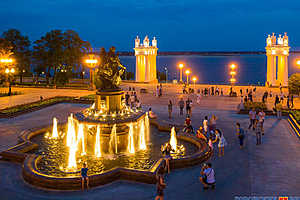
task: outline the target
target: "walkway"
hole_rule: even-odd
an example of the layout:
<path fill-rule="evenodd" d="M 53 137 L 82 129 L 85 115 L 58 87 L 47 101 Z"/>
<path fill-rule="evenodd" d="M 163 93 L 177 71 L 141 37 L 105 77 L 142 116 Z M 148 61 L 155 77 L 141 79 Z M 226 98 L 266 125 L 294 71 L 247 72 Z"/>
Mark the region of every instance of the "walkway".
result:
<path fill-rule="evenodd" d="M 198 180 L 199 174 L 200 166 L 173 171 L 167 177 L 167 181 L 168 185 L 165 191 L 165 199 L 212 199 L 233 199 L 234 196 L 244 196 L 248 195 L 271 196 L 283 195 L 300 196 L 299 186 L 300 178 L 300 163 L 298 159 L 300 152 L 300 140 L 292 133 L 286 120 L 278 120 L 273 117 L 268 117 L 265 123 L 265 127 L 266 133 L 263 139 L 263 143 L 260 147 L 255 145 L 255 135 L 249 131 L 245 150 L 240 150 L 238 146 L 238 142 L 234 132 L 235 130 L 234 123 L 237 121 L 241 122 L 242 126 L 246 127 L 248 123 L 248 119 L 246 115 L 239 115 L 229 109 L 222 109 L 222 101 L 215 106 L 216 102 L 212 101 L 207 107 L 194 105 L 192 119 L 193 124 L 198 127 L 206 114 L 214 114 L 218 116 L 218 126 L 223 132 L 229 144 L 225 150 L 225 156 L 221 158 L 214 156 L 211 161 L 216 171 L 217 183 L 217 187 L 215 191 L 209 190 L 204 192 Z M 73 191 L 63 192 L 46 190 L 34 188 L 24 182 L 21 175 L 21 166 L 17 164 L 0 161 L 0 189 L 1 199 L 40 199 L 44 200 L 49 199 L 102 199 L 106 200 L 119 199 L 147 200 L 154 199 L 156 190 L 154 185 L 149 185 L 137 183 L 123 182 L 117 182 L 104 186 L 93 188 L 89 192 Z M 16 143 L 17 136 L 20 131 L 28 128 L 50 124 L 53 116 L 57 116 L 59 120 L 66 120 L 69 112 L 77 112 L 84 108 L 84 105 L 68 104 L 58 104 L 39 111 L 23 115 L 13 119 L 0 119 L 0 139 L 1 150 Z M 169 121 L 167 118 L 167 112 L 166 102 L 168 98 L 154 99 L 148 96 L 146 102 L 152 102 L 152 109 L 159 115 L 161 120 Z M 176 114 L 176 119 L 169 122 L 183 123 L 184 119 Z"/>

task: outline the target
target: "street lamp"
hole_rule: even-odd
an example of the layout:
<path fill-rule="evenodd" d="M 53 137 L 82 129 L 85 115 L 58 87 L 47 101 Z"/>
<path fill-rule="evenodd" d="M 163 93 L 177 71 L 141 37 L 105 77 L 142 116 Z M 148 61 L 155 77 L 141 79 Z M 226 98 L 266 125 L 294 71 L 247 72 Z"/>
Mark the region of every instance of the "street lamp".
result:
<path fill-rule="evenodd" d="M 5 72 L 7 75 L 8 76 L 9 88 L 8 96 L 11 96 L 11 76 L 15 73 L 15 69 L 14 68 L 8 69 L 10 68 L 6 68 Z"/>
<path fill-rule="evenodd" d="M 15 69 L 13 68 L 9 69 L 11 68 L 7 68 L 6 67 L 5 72 L 7 75 L 8 76 L 9 88 L 8 96 L 11 96 L 11 79 L 10 75 L 13 75 L 15 73 Z M 0 61 L 2 64 L 7 65 L 11 65 L 13 63 L 13 59 L 9 58 L 1 58 Z"/>
<path fill-rule="evenodd" d="M 195 82 L 198 80 L 196 79 L 198 78 L 194 77 L 192 79 L 194 83 L 194 91 L 195 89 Z"/>
<path fill-rule="evenodd" d="M 190 70 L 186 70 L 185 73 L 187 77 L 187 86 L 189 83 L 189 78 L 188 80 L 189 76 L 189 74 L 192 72 Z"/>
<path fill-rule="evenodd" d="M 166 84 L 168 80 L 168 71 L 167 67 L 164 68 L 166 72 Z"/>
<path fill-rule="evenodd" d="M 296 60 L 296 64 L 299 68 L 300 66 L 300 59 Z"/>
<path fill-rule="evenodd" d="M 178 82 L 183 83 L 182 77 L 183 69 L 184 65 L 181 63 L 179 64 L 180 74 L 180 81 Z"/>
<path fill-rule="evenodd" d="M 98 60 L 94 57 L 96 56 L 92 55 L 91 58 L 85 60 L 85 62 L 90 69 L 90 89 L 93 90 L 94 90 L 94 81 L 93 74 L 93 70 L 96 66 L 98 62 Z"/>

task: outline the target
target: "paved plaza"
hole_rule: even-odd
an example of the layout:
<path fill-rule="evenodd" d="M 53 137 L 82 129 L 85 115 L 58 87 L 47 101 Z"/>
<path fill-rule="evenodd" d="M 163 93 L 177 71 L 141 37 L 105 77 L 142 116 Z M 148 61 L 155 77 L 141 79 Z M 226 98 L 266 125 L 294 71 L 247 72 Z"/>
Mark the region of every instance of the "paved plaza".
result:
<path fill-rule="evenodd" d="M 215 154 L 211 159 L 216 175 L 217 185 L 215 190 L 204 191 L 199 181 L 200 166 L 175 170 L 166 176 L 167 187 L 165 191 L 165 199 L 232 199 L 236 196 L 277 196 L 281 195 L 300 196 L 299 184 L 300 180 L 300 164 L 299 160 L 300 148 L 300 141 L 292 131 L 286 119 L 278 120 L 273 116 L 267 117 L 265 124 L 265 135 L 261 146 L 256 146 L 255 135 L 252 131 L 247 131 L 246 148 L 240 150 L 237 138 L 235 134 L 235 122 L 240 122 L 245 129 L 248 124 L 248 116 L 236 114 L 236 108 L 241 98 L 221 97 L 204 97 L 199 106 L 195 102 L 195 97 L 189 96 L 193 99 L 192 123 L 194 127 L 198 127 L 202 124 L 203 116 L 215 114 L 218 118 L 217 127 L 221 129 L 228 143 L 224 157 L 218 157 L 215 148 Z M 77 191 L 57 191 L 41 189 L 33 187 L 23 181 L 21 173 L 21 165 L 0 160 L 0 199 L 96 199 L 110 200 L 115 199 L 137 199 L 154 199 L 156 192 L 156 186 L 145 184 L 122 181 L 113 183 L 103 186 L 93 188 L 87 192 Z M 23 130 L 35 127 L 48 125 L 52 123 L 52 118 L 57 117 L 59 121 L 66 121 L 68 115 L 72 112 L 78 112 L 87 107 L 87 105 L 62 103 L 47 108 L 10 119 L 0 119 L 0 151 L 16 144 L 19 133 Z M 179 95 L 181 88 L 164 85 L 164 92 L 168 94 L 160 98 L 156 97 L 152 93 L 138 94 L 146 110 L 150 105 L 153 111 L 158 115 L 160 122 L 183 124 L 184 118 L 179 116 L 179 111 L 177 107 L 173 111 L 173 119 L 168 119 L 167 104 L 169 99 L 176 100 L 181 96 L 186 99 L 188 95 Z M 1 108 L 20 103 L 25 99 L 29 102 L 43 94 L 47 97 L 60 95 L 81 96 L 93 93 L 89 91 L 42 89 L 24 89 L 24 95 L 12 96 L 10 100 L 5 97 L 6 103 L 1 100 Z M 154 86 L 147 86 L 140 84 L 136 89 L 147 87 L 154 90 Z M 129 88 L 126 84 L 123 88 Z"/>

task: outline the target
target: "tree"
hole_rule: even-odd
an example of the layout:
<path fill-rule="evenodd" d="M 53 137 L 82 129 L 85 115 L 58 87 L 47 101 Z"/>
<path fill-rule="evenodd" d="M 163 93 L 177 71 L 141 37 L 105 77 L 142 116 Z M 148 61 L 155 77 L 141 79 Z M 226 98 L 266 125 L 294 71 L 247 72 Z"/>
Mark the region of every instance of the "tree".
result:
<path fill-rule="evenodd" d="M 292 94 L 299 95 L 300 93 L 300 73 L 294 73 L 296 74 L 292 74 L 289 79 L 288 84 L 289 93 Z"/>
<path fill-rule="evenodd" d="M 36 71 L 44 70 L 45 68 L 46 74 L 46 79 L 48 84 L 51 76 L 51 69 L 53 72 L 53 81 L 60 79 L 55 79 L 56 74 L 60 69 L 65 68 L 78 69 L 81 64 L 81 60 L 83 56 L 88 50 L 90 48 L 90 44 L 87 42 L 82 40 L 76 32 L 71 30 L 64 32 L 60 30 L 52 30 L 38 40 L 34 42 L 34 48 L 33 55 L 35 63 Z"/>
<path fill-rule="evenodd" d="M 12 49 L 11 51 L 13 52 L 17 70 L 18 70 L 20 77 L 20 81 L 22 84 L 22 79 L 23 75 L 26 71 L 30 71 L 31 56 L 30 45 L 30 41 L 27 36 L 23 36 L 18 30 L 14 29 L 10 29 L 2 34 L 3 38 L 10 42 Z"/>
<path fill-rule="evenodd" d="M 10 50 L 12 50 L 12 46 L 9 41 L 5 40 L 7 39 L 0 38 L 0 58 L 8 58 L 14 53 Z M 7 64 L 5 63 L 1 63 L 0 61 L 0 83 L 4 83 L 2 82 L 5 81 L 5 69 L 7 66 Z"/>
<path fill-rule="evenodd" d="M 160 81 L 166 81 L 166 73 L 158 71 L 157 72 L 157 76 Z"/>

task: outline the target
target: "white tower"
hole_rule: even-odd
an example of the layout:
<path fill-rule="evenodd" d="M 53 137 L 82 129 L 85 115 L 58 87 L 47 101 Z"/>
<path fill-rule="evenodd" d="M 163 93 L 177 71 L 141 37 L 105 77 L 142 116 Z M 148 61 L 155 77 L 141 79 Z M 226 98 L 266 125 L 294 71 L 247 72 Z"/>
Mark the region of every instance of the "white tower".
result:
<path fill-rule="evenodd" d="M 288 44 L 288 37 L 286 33 L 285 33 L 283 37 L 282 37 L 281 33 L 277 39 L 277 44 L 276 41 L 276 37 L 274 33 L 273 32 L 272 36 L 268 35 L 266 42 L 267 67 L 267 78 L 266 85 L 269 86 L 280 86 L 280 85 L 284 86 L 288 86 L 288 60 L 290 46 L 289 48 Z"/>
<path fill-rule="evenodd" d="M 136 63 L 136 74 L 135 72 L 136 78 L 136 82 L 138 82 L 157 83 L 156 67 L 156 63 L 157 49 L 158 51 L 157 45 L 157 41 L 154 36 L 151 47 L 150 42 L 148 37 L 147 35 L 143 41 L 143 44 L 140 44 L 140 40 L 137 35 L 137 37 L 135 40 L 135 46 L 134 51 L 135 49 Z"/>

